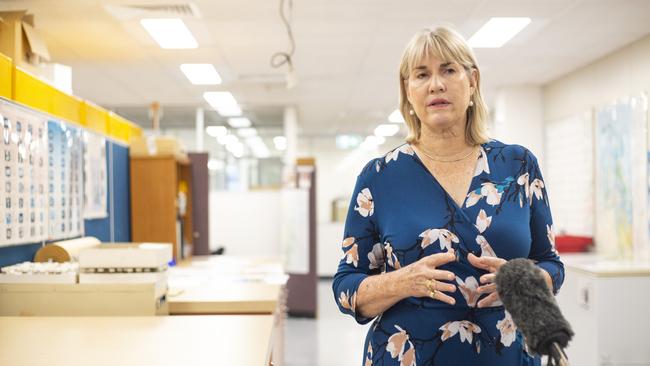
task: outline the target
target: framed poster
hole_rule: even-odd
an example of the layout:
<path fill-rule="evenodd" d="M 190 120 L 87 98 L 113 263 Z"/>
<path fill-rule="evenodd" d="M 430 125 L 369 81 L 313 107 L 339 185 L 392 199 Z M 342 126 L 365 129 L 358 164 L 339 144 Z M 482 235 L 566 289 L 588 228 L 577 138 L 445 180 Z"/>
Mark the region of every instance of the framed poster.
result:
<path fill-rule="evenodd" d="M 620 259 L 647 259 L 649 234 L 648 211 L 649 200 L 648 193 L 648 155 L 647 98 L 645 94 L 634 97 L 622 98 L 612 104 L 597 108 L 595 115 L 595 182 L 596 224 L 595 237 L 598 250 L 608 257 Z"/>

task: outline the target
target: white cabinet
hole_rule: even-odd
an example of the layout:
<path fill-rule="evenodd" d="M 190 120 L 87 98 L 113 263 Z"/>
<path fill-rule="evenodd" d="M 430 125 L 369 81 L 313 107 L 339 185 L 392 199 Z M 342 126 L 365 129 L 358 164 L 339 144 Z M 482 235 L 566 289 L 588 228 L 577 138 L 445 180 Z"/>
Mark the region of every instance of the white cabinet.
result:
<path fill-rule="evenodd" d="M 571 366 L 618 365 L 633 366 L 650 365 L 650 317 L 648 313 L 650 309 L 650 263 L 615 262 L 603 260 L 594 255 L 562 255 L 566 270 L 565 282 L 557 298 L 561 310 L 573 328 L 575 335 L 567 350 Z"/>

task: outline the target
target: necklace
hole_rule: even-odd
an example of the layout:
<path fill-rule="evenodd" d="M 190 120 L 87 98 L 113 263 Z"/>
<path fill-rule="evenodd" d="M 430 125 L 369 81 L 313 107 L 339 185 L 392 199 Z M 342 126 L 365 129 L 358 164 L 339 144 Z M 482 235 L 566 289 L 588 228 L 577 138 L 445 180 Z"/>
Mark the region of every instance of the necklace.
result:
<path fill-rule="evenodd" d="M 429 154 L 422 148 L 420 148 L 420 150 L 423 154 L 429 158 L 434 161 L 441 162 L 455 162 L 463 160 L 470 156 L 475 150 L 474 146 L 467 154 L 459 158 L 451 159 L 443 159 L 435 157 Z"/>

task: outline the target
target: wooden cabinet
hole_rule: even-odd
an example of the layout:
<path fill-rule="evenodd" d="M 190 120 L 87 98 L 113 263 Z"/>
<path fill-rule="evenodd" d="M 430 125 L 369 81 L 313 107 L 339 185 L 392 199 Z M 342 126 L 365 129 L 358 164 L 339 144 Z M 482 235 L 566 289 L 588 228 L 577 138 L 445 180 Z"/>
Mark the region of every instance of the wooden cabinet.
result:
<path fill-rule="evenodd" d="M 131 157 L 130 170 L 132 242 L 164 242 L 173 244 L 173 254 L 176 261 L 190 256 L 192 252 L 192 235 L 193 231 L 192 218 L 192 177 L 191 166 L 188 160 L 172 156 L 150 156 L 146 157 Z M 185 192 L 185 210 L 181 213 L 181 203 L 178 196 L 181 191 Z"/>

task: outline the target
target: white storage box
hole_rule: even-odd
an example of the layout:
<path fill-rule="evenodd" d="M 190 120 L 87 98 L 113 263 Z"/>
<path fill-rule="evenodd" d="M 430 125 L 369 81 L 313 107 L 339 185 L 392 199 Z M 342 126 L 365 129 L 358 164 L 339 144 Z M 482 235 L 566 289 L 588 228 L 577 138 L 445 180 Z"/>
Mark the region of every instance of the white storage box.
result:
<path fill-rule="evenodd" d="M 169 243 L 141 243 L 139 244 L 126 243 L 122 244 L 102 244 L 95 247 L 84 249 L 79 253 L 79 265 L 81 269 L 85 269 L 92 268 L 96 269 L 103 268 L 148 268 L 157 269 L 166 268 L 168 264 L 172 259 L 172 245 Z"/>

